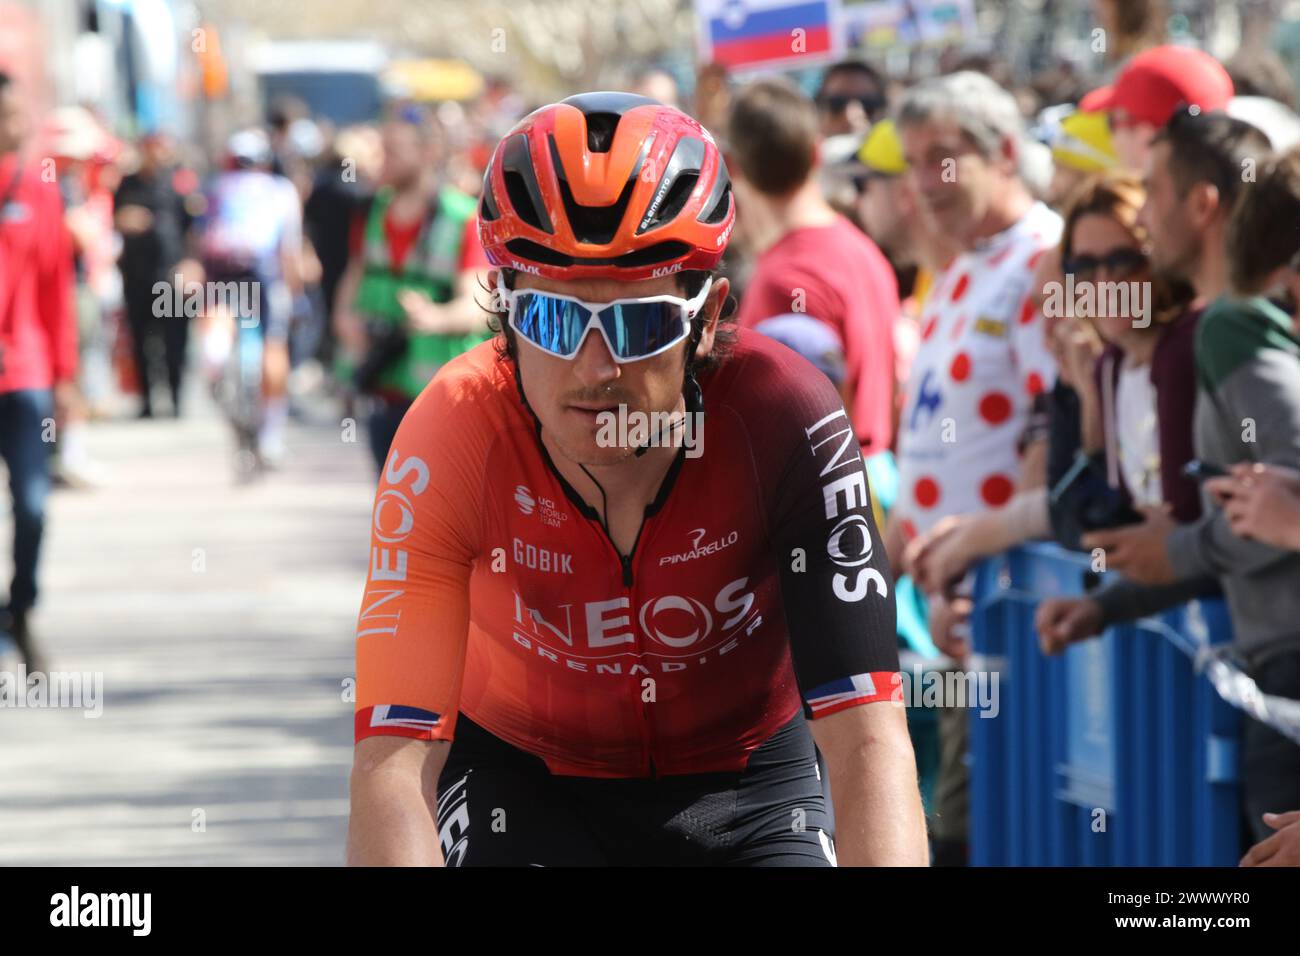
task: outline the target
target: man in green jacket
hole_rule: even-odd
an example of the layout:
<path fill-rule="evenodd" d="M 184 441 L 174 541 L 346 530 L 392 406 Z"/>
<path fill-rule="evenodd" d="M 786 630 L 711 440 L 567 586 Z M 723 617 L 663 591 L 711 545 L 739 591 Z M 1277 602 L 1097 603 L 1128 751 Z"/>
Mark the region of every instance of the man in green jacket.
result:
<path fill-rule="evenodd" d="M 352 257 L 339 286 L 335 321 L 338 340 L 344 344 L 346 357 L 340 370 L 370 399 L 369 444 L 377 469 L 382 469 L 393 435 L 409 406 L 441 366 L 489 336 L 485 314 L 474 299 L 485 283 L 489 265 L 477 237 L 474 198 L 438 180 L 441 151 L 434 126 L 421 112 L 407 109 L 388 121 L 384 128 L 382 184 L 354 238 Z"/>

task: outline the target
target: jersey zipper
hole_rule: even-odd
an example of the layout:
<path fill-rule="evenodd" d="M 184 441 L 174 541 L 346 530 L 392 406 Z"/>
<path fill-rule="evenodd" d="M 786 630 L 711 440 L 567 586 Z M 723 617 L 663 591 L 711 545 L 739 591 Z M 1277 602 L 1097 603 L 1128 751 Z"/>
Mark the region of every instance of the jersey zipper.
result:
<path fill-rule="evenodd" d="M 635 589 L 635 562 L 637 550 L 648 523 L 651 519 L 649 513 L 644 513 L 630 552 L 626 555 L 621 553 L 603 522 L 597 521 L 609 545 L 620 561 L 623 585 L 628 600 L 629 618 L 637 660 L 642 660 L 643 647 L 637 620 Z M 651 779 L 658 777 L 653 757 L 653 730 L 649 711 L 640 681 L 634 681 L 633 690 L 640 715 L 644 759 Z"/>
<path fill-rule="evenodd" d="M 639 546 L 644 554 L 642 540 L 646 535 L 647 526 L 652 520 L 652 507 L 648 506 L 643 513 L 641 524 L 631 552 L 625 559 L 624 578 L 628 590 L 630 617 L 639 660 L 644 660 L 643 636 L 640 630 L 638 617 L 634 583 L 633 566 Z M 650 705 L 645 700 L 642 686 L 639 681 L 636 686 L 637 702 L 641 715 L 644 745 L 650 779 L 657 778 L 658 773 L 654 760 L 654 729 L 651 717 Z M 652 681 L 657 679 L 650 675 Z"/>

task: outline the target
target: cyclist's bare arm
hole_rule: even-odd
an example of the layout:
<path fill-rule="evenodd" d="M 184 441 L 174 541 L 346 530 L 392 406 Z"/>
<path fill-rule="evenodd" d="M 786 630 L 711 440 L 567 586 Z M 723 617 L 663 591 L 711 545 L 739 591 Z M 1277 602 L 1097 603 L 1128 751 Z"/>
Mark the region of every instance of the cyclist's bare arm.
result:
<path fill-rule="evenodd" d="M 436 785 L 454 735 L 469 629 L 469 583 L 473 560 L 478 551 L 479 485 L 467 476 L 481 473 L 481 461 L 474 457 L 491 443 L 492 429 L 466 429 L 463 403 L 472 399 L 460 391 L 455 380 L 441 375 L 417 399 L 399 427 L 381 474 L 373 511 L 368 575 L 357 623 L 357 698 L 349 860 L 358 863 L 440 864 L 436 821 Z"/>
<path fill-rule="evenodd" d="M 351 809 L 347 845 L 347 863 L 351 866 L 442 866 L 444 862 L 436 825 L 436 786 L 450 746 L 447 741 L 426 741 L 397 737 L 369 737 L 356 744 L 351 782 Z"/>
<path fill-rule="evenodd" d="M 786 464 L 771 496 L 772 535 L 794 670 L 814 739 L 827 762 L 836 823 L 835 841 L 840 865 L 925 865 L 927 858 L 926 837 L 914 757 L 903 705 L 896 701 L 899 675 L 893 576 L 872 508 L 869 482 L 850 421 L 828 379 L 801 374 L 799 390 L 789 389 L 781 396 L 788 410 L 758 419 L 768 422 L 791 421 L 799 427 L 778 430 L 768 424 L 764 440 Z"/>
<path fill-rule="evenodd" d="M 917 771 L 902 702 L 880 701 L 846 709 L 811 722 L 813 736 L 826 761 L 834 808 L 836 853 L 839 866 L 925 866 L 929 862 L 923 809 L 917 784 Z"/>

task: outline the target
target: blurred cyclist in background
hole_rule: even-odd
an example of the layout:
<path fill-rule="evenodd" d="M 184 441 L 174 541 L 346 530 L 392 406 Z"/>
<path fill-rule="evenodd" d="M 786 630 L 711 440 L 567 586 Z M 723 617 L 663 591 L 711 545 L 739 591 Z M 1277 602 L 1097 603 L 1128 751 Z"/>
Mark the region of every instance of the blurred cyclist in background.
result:
<path fill-rule="evenodd" d="M 274 465 L 284 456 L 283 433 L 288 412 L 289 332 L 294 297 L 302 293 L 302 215 L 298 191 L 288 179 L 271 172 L 272 153 L 268 137 L 259 129 L 249 129 L 233 134 L 227 145 L 229 168 L 219 174 L 212 184 L 200 242 L 209 289 L 221 282 L 238 291 L 241 303 L 255 307 L 257 326 L 263 340 L 262 415 L 258 438 L 258 453 L 263 464 Z M 234 330 L 217 319 L 213 333 L 218 341 L 231 341 Z M 247 314 L 232 317 L 248 323 Z"/>

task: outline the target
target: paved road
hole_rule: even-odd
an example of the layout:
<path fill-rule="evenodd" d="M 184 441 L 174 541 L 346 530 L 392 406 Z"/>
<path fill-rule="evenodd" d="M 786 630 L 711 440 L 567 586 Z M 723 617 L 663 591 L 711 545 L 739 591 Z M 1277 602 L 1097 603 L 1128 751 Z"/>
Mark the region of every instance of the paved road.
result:
<path fill-rule="evenodd" d="M 252 486 L 234 486 L 226 431 L 204 398 L 196 396 L 189 419 L 95 424 L 90 435 L 94 455 L 112 469 L 112 484 L 96 491 L 55 491 L 51 504 L 43 562 L 43 596 L 33 624 L 49 652 L 49 670 L 99 672 L 103 680 L 102 716 L 92 719 L 73 709 L 0 709 L 0 864 L 336 864 L 342 861 L 351 748 L 351 703 L 343 700 L 343 684 L 352 675 L 352 630 L 364 581 L 372 475 L 362 432 L 348 445 L 335 424 L 292 425 L 288 442 L 294 453 L 284 471 Z M 0 581 L 9 581 L 11 528 L 7 493 L 0 493 Z M 13 671 L 17 660 L 10 654 L 1 666 Z"/>

